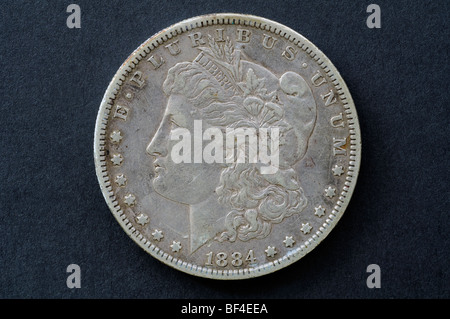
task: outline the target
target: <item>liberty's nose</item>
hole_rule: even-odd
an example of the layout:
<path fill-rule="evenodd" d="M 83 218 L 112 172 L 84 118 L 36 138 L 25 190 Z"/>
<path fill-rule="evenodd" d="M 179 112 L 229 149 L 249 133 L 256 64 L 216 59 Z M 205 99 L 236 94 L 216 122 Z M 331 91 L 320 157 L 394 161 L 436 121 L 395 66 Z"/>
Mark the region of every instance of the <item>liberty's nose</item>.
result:
<path fill-rule="evenodd" d="M 167 148 L 169 140 L 169 136 L 170 132 L 168 122 L 166 116 L 161 123 L 159 127 L 154 136 L 148 145 L 146 149 L 147 154 L 154 157 L 163 157 L 167 156 L 168 152 Z"/>

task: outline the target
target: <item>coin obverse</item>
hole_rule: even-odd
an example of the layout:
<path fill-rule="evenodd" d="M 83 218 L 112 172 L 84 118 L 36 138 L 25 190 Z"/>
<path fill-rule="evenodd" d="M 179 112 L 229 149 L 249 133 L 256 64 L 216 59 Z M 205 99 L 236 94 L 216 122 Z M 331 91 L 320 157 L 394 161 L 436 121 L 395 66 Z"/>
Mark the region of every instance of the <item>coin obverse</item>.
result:
<path fill-rule="evenodd" d="M 235 14 L 211 14 L 182 21 L 151 37 L 129 56 L 117 72 L 104 95 L 96 122 L 94 146 L 96 173 L 105 199 L 114 216 L 129 236 L 149 254 L 166 264 L 189 274 L 208 278 L 229 280 L 251 278 L 274 272 L 299 260 L 320 243 L 341 218 L 354 190 L 359 169 L 361 152 L 360 133 L 356 110 L 347 86 L 329 59 L 309 41 L 295 31 L 278 23 L 255 16 Z"/>

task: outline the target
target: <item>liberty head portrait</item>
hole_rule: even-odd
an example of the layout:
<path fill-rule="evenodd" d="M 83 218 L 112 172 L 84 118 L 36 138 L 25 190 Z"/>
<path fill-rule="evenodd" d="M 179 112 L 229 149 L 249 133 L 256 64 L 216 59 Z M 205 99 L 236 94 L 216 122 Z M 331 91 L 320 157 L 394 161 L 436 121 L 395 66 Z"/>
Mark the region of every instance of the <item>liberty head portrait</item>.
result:
<path fill-rule="evenodd" d="M 189 252 L 194 252 L 208 242 L 232 242 L 266 238 L 276 226 L 295 214 L 301 214 L 308 202 L 301 185 L 301 180 L 294 166 L 305 156 L 316 121 L 316 105 L 310 88 L 304 78 L 297 73 L 290 71 L 277 75 L 266 68 L 245 58 L 229 39 L 220 42 L 209 36 L 208 46 L 200 47 L 198 56 L 192 61 L 180 62 L 169 69 L 163 85 L 163 90 L 167 98 L 164 115 L 155 135 L 150 138 L 145 150 L 153 164 L 155 174 L 152 181 L 153 190 L 165 199 L 184 205 L 189 216 Z M 261 161 L 251 161 L 248 154 L 237 150 L 240 146 L 226 144 L 223 154 L 233 148 L 232 157 L 244 154 L 246 161 L 224 161 L 178 162 L 171 158 L 172 150 L 179 142 L 170 137 L 180 128 L 194 133 L 195 123 L 201 120 L 203 130 L 213 129 L 226 136 L 230 129 L 249 128 L 259 132 L 263 129 L 270 131 L 276 129 L 279 135 L 276 146 L 277 160 L 275 164 Z M 269 172 L 263 170 L 273 164 L 277 168 Z M 216 149 L 215 156 L 223 153 Z M 255 146 L 247 145 L 248 149 Z"/>

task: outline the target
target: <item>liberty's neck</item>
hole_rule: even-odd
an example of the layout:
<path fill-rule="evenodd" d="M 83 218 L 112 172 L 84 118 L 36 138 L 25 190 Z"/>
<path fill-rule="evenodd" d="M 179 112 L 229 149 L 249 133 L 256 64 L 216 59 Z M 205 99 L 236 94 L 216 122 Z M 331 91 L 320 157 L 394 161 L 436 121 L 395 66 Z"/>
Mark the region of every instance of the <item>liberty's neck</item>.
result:
<path fill-rule="evenodd" d="M 214 192 L 214 194 L 204 201 L 190 206 L 189 216 L 190 222 L 190 253 L 194 252 L 208 241 L 214 239 L 220 232 L 224 231 L 225 227 L 224 224 L 226 215 L 230 209 L 220 204 L 217 197 Z"/>

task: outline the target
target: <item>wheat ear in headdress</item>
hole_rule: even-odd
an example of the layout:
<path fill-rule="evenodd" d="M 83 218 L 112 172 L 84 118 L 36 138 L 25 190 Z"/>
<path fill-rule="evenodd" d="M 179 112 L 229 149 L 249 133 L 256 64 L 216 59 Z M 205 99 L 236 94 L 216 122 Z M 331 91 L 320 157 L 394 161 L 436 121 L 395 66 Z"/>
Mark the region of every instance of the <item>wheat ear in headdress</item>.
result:
<path fill-rule="evenodd" d="M 235 94 L 241 94 L 242 91 L 238 84 L 241 80 L 240 71 L 240 51 L 235 49 L 233 44 L 228 37 L 224 43 L 219 43 L 210 35 L 208 35 L 208 42 L 209 46 L 199 47 L 201 52 L 194 61 L 200 65 L 205 69 L 227 90 L 232 89 Z"/>

